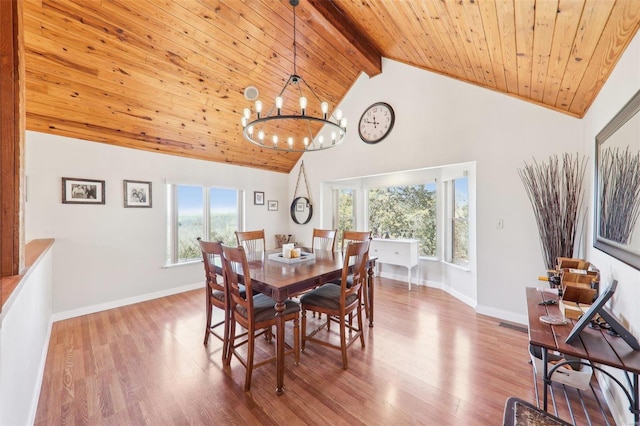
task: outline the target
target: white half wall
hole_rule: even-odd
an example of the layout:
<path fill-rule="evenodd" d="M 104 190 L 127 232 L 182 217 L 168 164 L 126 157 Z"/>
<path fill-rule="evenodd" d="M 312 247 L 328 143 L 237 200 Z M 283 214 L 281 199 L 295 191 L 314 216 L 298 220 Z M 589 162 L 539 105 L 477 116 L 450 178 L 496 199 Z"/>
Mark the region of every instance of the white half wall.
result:
<path fill-rule="evenodd" d="M 56 238 L 56 256 L 54 262 L 53 310 L 55 320 L 75 316 L 165 295 L 204 285 L 204 271 L 201 262 L 165 268 L 167 238 L 167 199 L 166 182 L 240 189 L 245 191 L 246 229 L 265 229 L 268 245 L 275 247 L 275 233 L 286 233 L 288 229 L 288 175 L 113 146 L 34 132 L 27 132 L 26 151 L 27 198 L 26 207 L 26 239 Z M 106 182 L 106 205 L 74 205 L 61 203 L 61 177 L 98 179 Z M 123 208 L 123 180 L 152 181 L 153 208 Z M 265 200 L 278 200 L 281 207 L 278 211 L 267 211 L 267 205 L 253 206 L 253 191 L 265 191 Z"/>
<path fill-rule="evenodd" d="M 52 306 L 52 277 L 54 258 L 51 247 L 31 269 L 4 306 L 0 323 L 0 425 L 27 425 L 34 423 L 46 359 L 51 328 Z"/>

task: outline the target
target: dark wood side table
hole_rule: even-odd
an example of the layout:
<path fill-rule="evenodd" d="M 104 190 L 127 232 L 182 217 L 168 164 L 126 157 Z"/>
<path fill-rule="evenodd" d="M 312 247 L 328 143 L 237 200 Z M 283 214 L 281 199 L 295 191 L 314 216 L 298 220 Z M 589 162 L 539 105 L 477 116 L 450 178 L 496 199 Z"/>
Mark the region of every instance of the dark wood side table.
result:
<path fill-rule="evenodd" d="M 635 425 L 639 425 L 640 411 L 639 379 L 640 371 L 640 351 L 635 351 L 620 337 L 612 336 L 604 330 L 587 327 L 581 332 L 579 339 L 570 344 L 564 342 L 574 326 L 575 321 L 569 319 L 566 325 L 550 325 L 540 321 L 540 316 L 547 315 L 561 315 L 557 302 L 559 297 L 548 289 L 528 287 L 526 293 L 530 344 L 541 348 L 542 352 L 544 385 L 543 408 L 547 410 L 548 389 L 551 384 L 551 376 L 555 370 L 570 361 L 558 363 L 551 368 L 548 367 L 548 350 L 554 351 L 580 358 L 614 382 L 623 390 L 629 402 L 629 409 L 633 413 Z M 609 366 L 624 371 L 627 383 L 623 383 L 599 365 Z M 555 304 L 540 305 L 544 300 L 556 300 Z"/>

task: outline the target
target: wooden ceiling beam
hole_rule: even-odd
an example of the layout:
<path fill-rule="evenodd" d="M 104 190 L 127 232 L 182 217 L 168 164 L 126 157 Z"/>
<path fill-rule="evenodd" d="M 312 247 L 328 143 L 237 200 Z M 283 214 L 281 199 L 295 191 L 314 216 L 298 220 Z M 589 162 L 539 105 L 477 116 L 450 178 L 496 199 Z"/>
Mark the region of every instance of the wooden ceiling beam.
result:
<path fill-rule="evenodd" d="M 376 76 L 382 72 L 382 67 L 381 63 L 382 55 L 366 36 L 357 30 L 355 26 L 335 5 L 332 1 L 320 0 L 309 0 L 306 2 L 313 7 L 305 9 L 312 15 L 306 19 L 308 24 L 312 27 L 319 25 L 327 31 L 327 36 L 333 40 L 333 45 L 344 51 L 345 56 L 353 58 L 354 62 L 358 64 L 365 73 L 370 77 Z"/>

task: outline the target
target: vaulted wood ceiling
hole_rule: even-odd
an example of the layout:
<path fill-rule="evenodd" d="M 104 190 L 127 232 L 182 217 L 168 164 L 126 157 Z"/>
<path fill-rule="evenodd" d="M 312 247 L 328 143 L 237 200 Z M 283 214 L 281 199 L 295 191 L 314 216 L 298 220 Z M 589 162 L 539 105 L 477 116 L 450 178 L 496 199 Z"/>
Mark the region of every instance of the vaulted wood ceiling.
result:
<path fill-rule="evenodd" d="M 257 86 L 262 100 L 274 99 L 293 70 L 293 11 L 287 0 L 25 0 L 24 15 L 27 87 L 27 129 L 134 148 L 289 173 L 301 154 L 274 152 L 250 144 L 242 138 L 240 120 L 242 109 L 252 104 L 242 95 L 246 86 Z M 321 98 L 338 105 L 362 71 L 371 77 L 381 72 L 381 56 L 514 96 L 579 118 L 584 115 L 640 25 L 640 2 L 636 0 L 301 0 L 296 10 L 297 70 Z M 357 117 L 351 117 L 349 130 L 354 131 Z"/>

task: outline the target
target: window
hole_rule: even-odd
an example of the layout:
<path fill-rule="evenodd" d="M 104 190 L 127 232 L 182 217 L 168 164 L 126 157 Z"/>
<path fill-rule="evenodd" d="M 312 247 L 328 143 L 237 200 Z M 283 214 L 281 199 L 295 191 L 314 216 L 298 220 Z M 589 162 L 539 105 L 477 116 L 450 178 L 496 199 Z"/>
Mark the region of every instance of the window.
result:
<path fill-rule="evenodd" d="M 437 239 L 436 226 L 436 183 L 414 185 L 370 189 L 368 204 L 369 227 L 374 238 L 414 238 L 419 240 L 419 255 L 424 256 L 436 256 L 436 243 Z"/>
<path fill-rule="evenodd" d="M 343 230 L 356 230 L 355 211 L 355 204 L 354 200 L 355 196 L 355 191 L 352 189 L 336 189 L 337 197 L 337 205 L 338 209 L 337 220 L 338 224 L 337 227 L 338 233 L 336 237 L 338 241 L 342 240 Z"/>
<path fill-rule="evenodd" d="M 240 214 L 239 191 L 232 189 L 208 188 L 199 186 L 177 185 L 168 185 L 168 213 L 168 243 L 167 264 L 182 263 L 199 259 L 201 255 L 197 240 L 197 236 L 213 241 L 221 241 L 228 245 L 235 245 L 236 241 L 234 232 L 238 229 Z"/>
<path fill-rule="evenodd" d="M 469 260 L 468 256 L 469 246 L 469 217 L 468 194 L 468 179 L 466 176 L 453 181 L 451 202 L 452 214 L 452 221 L 451 260 L 455 263 L 467 264 Z"/>

